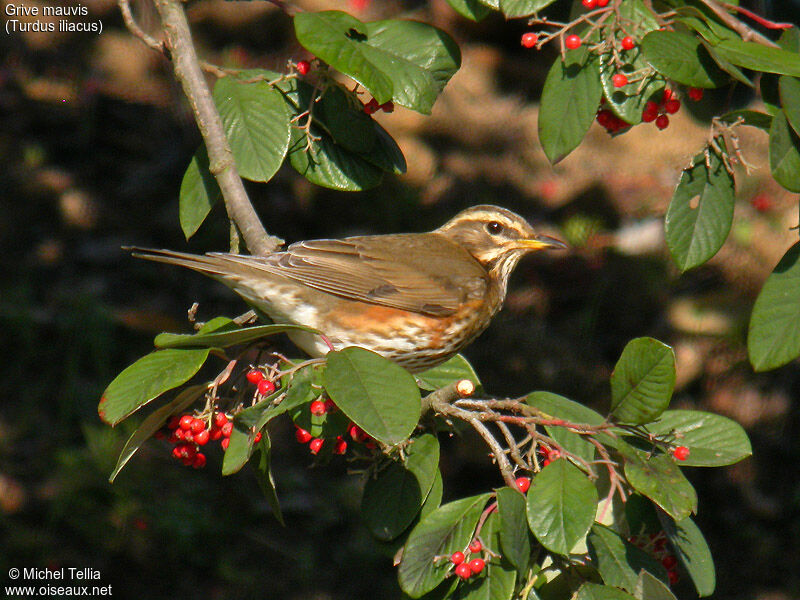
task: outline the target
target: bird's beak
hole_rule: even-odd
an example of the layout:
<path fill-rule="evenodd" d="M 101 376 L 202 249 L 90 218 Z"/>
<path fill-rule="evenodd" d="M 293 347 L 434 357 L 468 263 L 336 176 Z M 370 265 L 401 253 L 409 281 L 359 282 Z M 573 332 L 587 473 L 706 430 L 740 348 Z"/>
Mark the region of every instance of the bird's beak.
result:
<path fill-rule="evenodd" d="M 537 235 L 536 237 L 519 240 L 517 242 L 521 248 L 532 250 L 557 249 L 564 249 L 568 248 L 567 244 L 555 238 L 543 235 Z"/>

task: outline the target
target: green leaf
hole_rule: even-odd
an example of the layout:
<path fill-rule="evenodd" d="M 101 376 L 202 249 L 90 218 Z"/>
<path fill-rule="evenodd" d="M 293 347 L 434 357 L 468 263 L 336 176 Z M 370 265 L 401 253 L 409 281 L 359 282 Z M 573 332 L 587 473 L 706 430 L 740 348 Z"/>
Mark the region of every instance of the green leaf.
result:
<path fill-rule="evenodd" d="M 199 332 L 195 334 L 182 334 L 162 333 L 155 337 L 154 344 L 157 348 L 222 348 L 249 343 L 273 335 L 290 331 L 305 331 L 311 333 L 320 334 L 317 330 L 305 326 L 289 324 L 271 324 L 266 325 L 221 331 L 217 331 L 210 333 Z"/>
<path fill-rule="evenodd" d="M 663 580 L 667 580 L 667 573 L 660 563 L 646 552 L 623 539 L 618 533 L 603 525 L 595 523 L 592 527 L 587 539 L 588 546 L 591 558 L 602 577 L 604 583 L 624 589 L 631 593 L 635 592 L 639 578 L 639 571 L 645 570 Z"/>
<path fill-rule="evenodd" d="M 770 47 L 754 42 L 746 42 L 739 39 L 726 39 L 714 45 L 714 50 L 725 59 L 738 66 L 757 71 L 795 76 L 800 76 L 800 54 L 777 48 Z"/>
<path fill-rule="evenodd" d="M 258 466 L 256 468 L 256 474 L 259 485 L 262 490 L 273 513 L 280 524 L 285 527 L 285 523 L 280 506 L 279 501 L 271 468 L 271 443 L 268 433 L 265 431 L 259 444 Z"/>
<path fill-rule="evenodd" d="M 533 392 L 526 397 L 526 402 L 546 414 L 558 419 L 577 424 L 598 425 L 604 422 L 603 417 L 594 411 L 562 396 L 548 392 Z M 567 450 L 589 461 L 594 459 L 595 446 L 582 436 L 563 427 L 552 425 L 545 426 L 547 434 Z"/>
<path fill-rule="evenodd" d="M 388 541 L 398 537 L 409 525 L 420 510 L 429 493 L 438 472 L 439 444 L 435 436 L 428 433 L 414 439 L 407 451 L 406 460 L 402 463 L 394 461 L 366 483 L 362 497 L 361 510 L 368 529 L 379 540 Z"/>
<path fill-rule="evenodd" d="M 733 78 L 743 84 L 751 88 L 755 87 L 754 83 L 737 67 L 717 52 L 715 50 L 712 44 L 704 40 L 700 40 L 702 45 L 720 69 L 721 69 Z"/>
<path fill-rule="evenodd" d="M 756 371 L 764 371 L 779 367 L 795 359 L 800 353 L 800 242 L 792 246 L 782 258 L 766 281 L 756 300 L 750 321 L 747 345 L 750 361 Z"/>
<path fill-rule="evenodd" d="M 405 369 L 373 352 L 357 347 L 350 347 L 339 351 L 332 351 L 327 354 L 327 367 L 324 374 L 324 385 L 331 398 L 347 416 L 373 438 L 388 445 L 394 445 L 408 438 L 420 419 L 421 403 L 419 390 L 413 377 Z"/>
<path fill-rule="evenodd" d="M 517 570 L 524 573 L 528 567 L 531 551 L 531 544 L 528 533 L 525 496 L 518 491 L 508 487 L 497 489 L 496 496 L 498 507 L 498 514 L 500 522 L 500 533 L 499 537 L 501 553 Z"/>
<path fill-rule="evenodd" d="M 575 600 L 635 600 L 633 596 L 617 588 L 609 586 L 586 582 L 580 588 L 575 596 Z"/>
<path fill-rule="evenodd" d="M 651 31 L 642 40 L 641 45 L 645 58 L 656 70 L 667 78 L 688 86 L 707 88 L 716 88 L 728 82 L 728 76 L 717 65 L 698 39 L 694 36 L 676 32 L 664 31 Z"/>
<path fill-rule="evenodd" d="M 675 357 L 671 348 L 655 339 L 643 337 L 634 339 L 627 344 L 611 375 L 611 415 L 617 422 L 638 425 L 653 421 L 666 409 L 669 404 L 675 383 Z"/>
<path fill-rule="evenodd" d="M 170 349 L 153 352 L 141 358 L 121 372 L 111 383 L 103 394 L 98 407 L 98 414 L 103 421 L 113 426 L 120 422 L 137 410 L 163 393 L 184 383 L 197 373 L 206 361 L 209 353 L 209 349 L 188 350 Z"/>
<path fill-rule="evenodd" d="M 720 22 L 717 17 L 704 5 L 695 3 L 693 6 L 677 6 L 676 11 L 678 15 L 677 20 L 694 30 L 710 43 L 715 44 L 724 39 L 735 38 L 740 38 L 739 34 Z"/>
<path fill-rule="evenodd" d="M 281 165 L 289 147 L 291 126 L 286 105 L 280 93 L 264 81 L 245 83 L 234 77 L 225 77 L 217 80 L 214 89 L 213 96 L 225 128 L 225 132 L 233 152 L 239 174 L 243 177 L 255 181 L 269 181 Z"/>
<path fill-rule="evenodd" d="M 473 21 L 482 21 L 486 16 L 492 12 L 491 9 L 477 0 L 447 0 L 448 4 L 459 14 L 464 17 Z"/>
<path fill-rule="evenodd" d="M 623 453 L 625 461 L 624 473 L 631 486 L 652 501 L 677 520 L 685 518 L 697 510 L 697 497 L 694 489 L 670 456 L 663 454 L 650 456 L 646 453 L 621 443 L 620 448 Z"/>
<path fill-rule="evenodd" d="M 324 96 L 320 103 L 324 121 L 336 142 L 350 152 L 363 153 L 371 151 L 377 142 L 373 119 L 364 112 L 363 105 L 353 94 L 337 86 L 330 86 L 326 91 Z"/>
<path fill-rule="evenodd" d="M 403 557 L 398 570 L 398 579 L 402 590 L 412 598 L 418 598 L 431 591 L 445 578 L 452 565 L 448 560 L 434 561 L 434 557 L 444 555 L 448 556 L 457 550 L 461 551 L 468 545 L 474 533 L 476 525 L 490 494 L 483 494 L 476 496 L 468 497 L 443 505 L 429 515 L 413 529 L 404 548 Z"/>
<path fill-rule="evenodd" d="M 800 29 L 796 26 L 784 30 L 777 41 L 778 45 L 783 49 L 789 52 L 796 53 L 800 53 Z"/>
<path fill-rule="evenodd" d="M 179 217 L 181 228 L 187 240 L 198 230 L 215 204 L 220 201 L 222 197 L 221 192 L 215 178 L 209 171 L 209 162 L 205 148 L 201 146 L 196 152 L 191 160 L 183 177 L 179 195 Z"/>
<path fill-rule="evenodd" d="M 800 135 L 800 79 L 795 77 L 781 76 L 779 79 L 779 92 L 781 104 L 785 115 L 795 134 Z"/>
<path fill-rule="evenodd" d="M 185 389 L 171 401 L 148 416 L 134 432 L 127 441 L 119 457 L 117 464 L 109 478 L 109 482 L 113 483 L 116 477 L 122 469 L 143 444 L 162 428 L 171 415 L 179 413 L 192 404 L 201 396 L 207 388 L 205 385 L 197 385 Z"/>
<path fill-rule="evenodd" d="M 678 559 L 690 576 L 700 597 L 710 596 L 714 592 L 716 581 L 714 564 L 710 550 L 701 532 L 694 522 L 688 517 L 676 522 L 663 514 L 659 516 L 665 531 Z"/>
<path fill-rule="evenodd" d="M 770 130 L 773 118 L 771 115 L 752 110 L 740 109 L 723 114 L 718 118 L 727 123 L 735 123 L 741 118 L 742 124 L 758 128 L 768 132 Z"/>
<path fill-rule="evenodd" d="M 668 586 L 648 572 L 643 570 L 639 574 L 639 576 L 634 594 L 638 600 L 677 600 L 670 590 Z"/>
<path fill-rule="evenodd" d="M 567 460 L 559 459 L 552 462 L 535 477 L 527 494 L 527 516 L 530 529 L 544 547 L 558 554 L 567 555 L 587 533 L 594 519 L 598 498 L 596 488 L 580 470 Z"/>
<path fill-rule="evenodd" d="M 434 481 L 421 509 L 418 517 L 420 521 L 424 519 L 435 510 L 439 508 L 443 495 L 443 481 L 440 470 L 438 468 L 435 473 Z"/>
<path fill-rule="evenodd" d="M 690 466 L 713 467 L 733 464 L 752 454 L 751 444 L 745 431 L 738 423 L 720 415 L 700 411 L 684 410 L 666 410 L 656 422 L 647 426 L 648 431 L 659 436 L 673 436 L 674 444 L 687 446 L 690 450 L 689 458 L 681 462 L 681 466 Z"/>
<path fill-rule="evenodd" d="M 507 18 L 517 18 L 529 16 L 545 8 L 556 0 L 499 0 L 499 8 Z"/>
<path fill-rule="evenodd" d="M 539 138 L 545 153 L 551 163 L 557 163 L 579 145 L 593 123 L 602 93 L 602 86 L 600 82 L 598 60 L 583 47 L 569 52 L 563 62 L 557 59 L 548 73 L 542 93 L 538 124 Z"/>
<path fill-rule="evenodd" d="M 784 111 L 780 110 L 774 116 L 770 133 L 769 149 L 770 167 L 773 176 L 778 183 L 787 190 L 794 192 L 800 192 L 800 138 L 790 127 Z"/>
<path fill-rule="evenodd" d="M 440 365 L 416 374 L 416 378 L 420 388 L 431 391 L 436 390 L 458 381 L 466 379 L 472 382 L 475 386 L 476 390 L 482 386 L 474 369 L 471 365 L 461 354 L 457 354 Z"/>
<path fill-rule="evenodd" d="M 510 563 L 502 557 L 487 557 L 485 572 L 473 579 L 471 585 L 461 585 L 453 597 L 459 600 L 509 600 L 513 597 L 516 578 L 516 572 Z M 500 536 L 501 528 L 500 519 L 497 513 L 491 513 L 483 524 L 480 535 L 486 547 L 494 549 L 500 547 Z"/>
<path fill-rule="evenodd" d="M 682 272 L 704 263 L 716 254 L 726 240 L 732 224 L 735 199 L 735 185 L 733 176 L 727 171 L 723 162 L 716 152 L 709 151 L 708 166 L 703 152 L 696 156 L 691 167 L 684 170 L 674 193 L 665 217 L 665 231 L 667 244 L 674 260 Z M 724 141 L 718 138 L 718 142 L 724 146 Z"/>
<path fill-rule="evenodd" d="M 388 20 L 364 23 L 342 11 L 301 12 L 294 17 L 295 32 L 301 45 L 331 66 L 363 85 L 381 105 L 390 100 L 424 114 L 429 114 L 436 98 L 460 65 L 460 53 L 457 45 L 446 33 L 428 24 L 412 21 Z"/>

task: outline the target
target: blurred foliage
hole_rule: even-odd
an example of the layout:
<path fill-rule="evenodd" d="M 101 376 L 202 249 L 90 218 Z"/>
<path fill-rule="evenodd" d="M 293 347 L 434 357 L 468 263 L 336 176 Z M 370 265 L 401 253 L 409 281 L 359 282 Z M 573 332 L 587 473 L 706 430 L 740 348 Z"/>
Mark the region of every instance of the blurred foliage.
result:
<path fill-rule="evenodd" d="M 106 480 L 130 429 L 102 427 L 94 410 L 100 393 L 113 376 L 149 349 L 158 330 L 189 330 L 182 317 L 193 302 L 201 302 L 199 317 L 242 312 L 244 305 L 225 289 L 191 273 L 132 260 L 119 247 L 132 244 L 199 251 L 226 248 L 228 231 L 218 207 L 190 244 L 184 243 L 178 222 L 176 192 L 199 137 L 165 63 L 126 33 L 113 2 L 97 2 L 89 10 L 105 24 L 103 36 L 0 36 L 0 329 L 3 340 L 0 379 L 6 384 L 0 418 L 0 574 L 12 566 L 89 566 L 99 570 L 118 598 L 210 597 L 215 598 L 398 598 L 391 558 L 371 539 L 358 514 L 359 482 L 342 467 L 309 470 L 310 459 L 284 419 L 275 422 L 273 464 L 288 528 L 277 524 L 251 472 L 221 479 L 217 454 L 203 472 L 176 467 L 163 443 L 148 444 L 111 486 Z M 284 168 L 269 186 L 247 185 L 269 231 L 291 241 L 369 232 L 421 231 L 437 226 L 465 206 L 491 201 L 568 232 L 577 247 L 547 262 L 529 259 L 516 271 L 505 309 L 467 353 L 488 391 L 503 396 L 545 388 L 598 408 L 609 406 L 608 374 L 626 341 L 647 334 L 673 344 L 679 362 L 674 407 L 712 410 L 739 420 L 753 439 L 754 458 L 732 468 L 688 474 L 702 500 L 697 522 L 707 536 L 718 567 L 718 598 L 800 597 L 800 461 L 797 363 L 757 376 L 747 363 L 744 341 L 753 296 L 796 233 L 796 202 L 760 175 L 739 179 L 732 238 L 710 263 L 681 277 L 670 263 L 659 222 L 677 179 L 705 131 L 686 115 L 653 142 L 653 132 L 613 140 L 595 127 L 582 148 L 555 169 L 548 166 L 535 135 L 535 106 L 549 62 L 518 46 L 523 24 L 491 17 L 481 24 L 467 23 L 438 0 L 426 4 L 407 2 L 361 3 L 369 20 L 401 12 L 447 29 L 461 43 L 465 62 L 427 121 L 399 110 L 381 120 L 400 142 L 409 163 L 407 176 L 387 179 L 374 191 L 352 194 L 313 189 Z M 208 59 L 222 64 L 277 69 L 301 54 L 282 15 L 265 4 L 201 2 L 191 12 L 199 48 Z M 468 437 L 442 441 L 445 500 L 501 484 L 480 443 Z M 709 96 L 693 110 L 702 118 L 704 102 L 748 103 L 746 92 Z M 765 140 L 753 133 L 747 157 L 765 165 Z M 785 12 L 775 18 L 798 21 L 788 3 L 773 3 Z"/>

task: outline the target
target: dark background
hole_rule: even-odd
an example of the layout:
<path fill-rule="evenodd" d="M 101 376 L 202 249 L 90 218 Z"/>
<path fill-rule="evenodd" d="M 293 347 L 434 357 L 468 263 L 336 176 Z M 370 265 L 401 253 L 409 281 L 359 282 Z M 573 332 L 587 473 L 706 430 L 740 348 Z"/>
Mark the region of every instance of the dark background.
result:
<path fill-rule="evenodd" d="M 196 274 L 131 259 L 120 246 L 138 245 L 197 251 L 226 249 L 228 227 L 220 207 L 187 245 L 177 219 L 177 195 L 183 171 L 200 138 L 167 63 L 127 33 L 113 1 L 86 1 L 92 20 L 103 20 L 103 34 L 0 34 L 0 383 L 0 580 L 10 567 L 94 567 L 117 598 L 399 598 L 390 557 L 370 539 L 359 519 L 360 484 L 342 462 L 311 470 L 307 449 L 294 442 L 290 423 L 276 422 L 273 432 L 275 476 L 288 527 L 275 522 L 250 470 L 223 479 L 213 450 L 203 472 L 179 467 L 160 443 L 147 444 L 112 485 L 106 481 L 132 425 L 107 428 L 95 414 L 100 393 L 119 371 L 152 348 L 152 336 L 163 330 L 188 331 L 185 310 L 200 301 L 199 319 L 242 313 L 245 307 L 229 290 Z M 754 374 L 746 358 L 746 328 L 755 295 L 778 258 L 797 239 L 797 198 L 779 189 L 768 177 L 766 135 L 743 131 L 744 153 L 760 170 L 737 176 L 738 199 L 732 236 L 717 257 L 701 268 L 681 276 L 670 262 L 663 240 L 661 219 L 681 169 L 705 141 L 708 108 L 752 101 L 743 90 L 723 90 L 678 113 L 666 132 L 645 124 L 614 140 L 596 126 L 579 149 L 555 168 L 547 165 L 536 135 L 536 101 L 554 53 L 523 50 L 518 41 L 525 25 L 495 16 L 476 26 L 458 17 L 440 0 L 429 3 L 307 1 L 306 9 L 343 8 L 368 21 L 398 15 L 431 22 L 450 32 L 463 48 L 464 64 L 429 118 L 402 109 L 378 117 L 401 144 L 409 164 L 408 174 L 365 193 L 339 193 L 313 187 L 286 168 L 269 185 L 247 185 L 267 230 L 290 241 L 355 234 L 427 230 L 474 203 L 497 203 L 519 212 L 572 244 L 570 252 L 523 261 L 513 277 L 506 308 L 467 353 L 491 394 L 512 396 L 543 388 L 606 410 L 609 372 L 628 339 L 649 334 L 676 347 L 679 380 L 673 406 L 715 411 L 742 422 L 753 440 L 754 457 L 724 470 L 687 469 L 700 497 L 698 523 L 708 538 L 718 569 L 717 598 L 800 598 L 800 446 L 797 442 L 800 371 L 795 363 L 767 374 Z M 198 2 L 189 11 L 200 54 L 217 64 L 283 69 L 287 60 L 306 57 L 292 36 L 290 19 L 266 3 Z M 445 440 L 442 462 L 446 500 L 502 484 L 479 441 L 468 437 Z M 796 2 L 750 6 L 773 18 L 797 22 Z M 155 23 L 153 9 L 143 2 L 133 6 L 146 27 Z M 677 593 L 691 598 L 691 586 L 684 580 Z"/>

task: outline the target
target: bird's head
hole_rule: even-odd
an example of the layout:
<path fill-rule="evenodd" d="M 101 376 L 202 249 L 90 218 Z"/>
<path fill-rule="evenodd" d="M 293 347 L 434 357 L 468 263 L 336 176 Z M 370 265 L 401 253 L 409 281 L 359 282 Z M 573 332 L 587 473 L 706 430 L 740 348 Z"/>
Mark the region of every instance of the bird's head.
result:
<path fill-rule="evenodd" d="M 562 249 L 568 247 L 564 243 L 556 239 L 536 233 L 533 227 L 522 217 L 506 209 L 489 205 L 478 205 L 462 211 L 436 231 L 465 248 L 489 273 L 504 286 L 509 276 L 521 257 L 528 253 L 548 249 Z"/>

